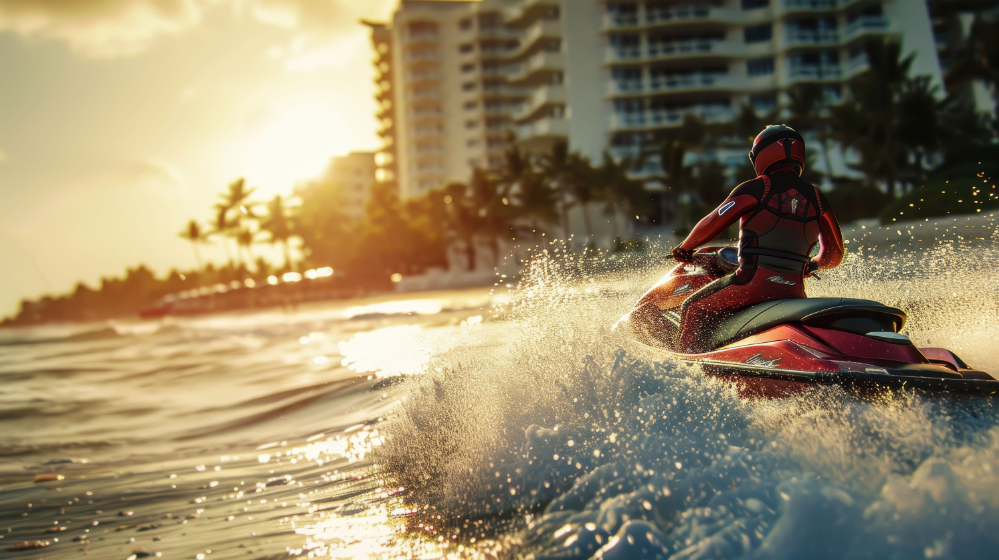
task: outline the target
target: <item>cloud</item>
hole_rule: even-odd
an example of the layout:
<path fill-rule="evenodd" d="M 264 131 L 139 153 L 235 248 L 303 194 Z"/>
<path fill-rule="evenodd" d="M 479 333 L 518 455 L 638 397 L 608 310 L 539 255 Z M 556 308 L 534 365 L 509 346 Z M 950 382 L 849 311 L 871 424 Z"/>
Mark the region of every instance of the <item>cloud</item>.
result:
<path fill-rule="evenodd" d="M 181 32 L 200 24 L 206 0 L 0 0 L 0 31 L 9 30 L 27 38 L 54 39 L 64 41 L 75 51 L 85 56 L 103 58 L 134 55 L 144 51 L 152 40 L 160 35 Z"/>
<path fill-rule="evenodd" d="M 206 10 L 215 5 L 226 4 L 246 9 L 260 22 L 287 28 L 312 37 L 312 41 L 356 28 L 361 17 L 387 17 L 395 0 L 223 0 L 0 0 L 0 31 L 12 31 L 24 37 L 64 41 L 77 53 L 87 57 L 106 58 L 136 55 L 146 50 L 154 39 L 164 35 L 181 33 L 200 25 Z"/>
<path fill-rule="evenodd" d="M 251 8 L 256 18 L 262 22 L 316 34 L 327 35 L 355 29 L 360 18 L 387 18 L 396 0 L 327 0 L 323 1 L 311 0 L 252 0 Z"/>
<path fill-rule="evenodd" d="M 367 47 L 367 30 L 358 25 L 360 19 L 387 19 L 396 0 L 368 0 L 361 2 L 354 0 L 329 0 L 322 2 L 311 0 L 254 0 L 251 8 L 255 17 L 261 22 L 296 30 L 298 34 L 285 45 L 274 45 L 267 51 L 270 57 L 283 60 L 285 69 L 296 72 L 304 72 L 342 68 L 357 60 L 358 53 Z"/>

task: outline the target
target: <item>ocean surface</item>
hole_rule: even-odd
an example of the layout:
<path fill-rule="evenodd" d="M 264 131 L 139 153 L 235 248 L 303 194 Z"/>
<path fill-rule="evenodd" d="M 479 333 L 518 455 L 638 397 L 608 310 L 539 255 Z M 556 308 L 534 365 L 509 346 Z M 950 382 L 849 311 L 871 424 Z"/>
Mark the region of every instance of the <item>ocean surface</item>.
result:
<path fill-rule="evenodd" d="M 616 322 L 667 268 L 657 247 L 643 254 L 578 256 L 557 243 L 539 247 L 521 279 L 498 278 L 493 288 L 375 298 L 259 312 L 0 331 L 0 558 L 373 558 L 967 559 L 999 558 L 999 406 L 994 399 L 906 394 L 863 400 L 829 387 L 785 400 L 743 401 L 731 385 L 683 367 L 631 342 Z M 910 311 L 908 334 L 918 343 L 950 347 L 973 366 L 999 374 L 999 248 L 993 221 L 964 219 L 853 230 L 846 264 L 809 283 L 809 294 L 871 298 Z"/>

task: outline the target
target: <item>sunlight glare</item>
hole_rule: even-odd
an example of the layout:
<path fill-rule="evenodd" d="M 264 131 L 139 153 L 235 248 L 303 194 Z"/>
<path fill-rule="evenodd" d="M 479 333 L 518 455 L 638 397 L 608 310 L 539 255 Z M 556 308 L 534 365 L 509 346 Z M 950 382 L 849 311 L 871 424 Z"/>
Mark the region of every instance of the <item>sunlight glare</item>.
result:
<path fill-rule="evenodd" d="M 355 146 L 354 137 L 341 115 L 331 108 L 310 107 L 290 109 L 274 119 L 269 119 L 251 131 L 239 150 L 239 167 L 244 170 L 247 180 L 264 195 L 290 192 L 297 181 L 320 175 L 332 157 L 345 154 Z"/>

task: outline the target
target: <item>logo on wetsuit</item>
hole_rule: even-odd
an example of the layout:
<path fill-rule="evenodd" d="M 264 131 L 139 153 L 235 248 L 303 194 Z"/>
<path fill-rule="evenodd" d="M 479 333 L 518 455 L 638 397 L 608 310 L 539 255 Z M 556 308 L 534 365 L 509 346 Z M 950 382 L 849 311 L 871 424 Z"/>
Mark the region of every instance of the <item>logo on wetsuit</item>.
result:
<path fill-rule="evenodd" d="M 730 201 L 718 209 L 718 215 L 721 216 L 725 214 L 729 210 L 736 205 L 735 201 Z"/>

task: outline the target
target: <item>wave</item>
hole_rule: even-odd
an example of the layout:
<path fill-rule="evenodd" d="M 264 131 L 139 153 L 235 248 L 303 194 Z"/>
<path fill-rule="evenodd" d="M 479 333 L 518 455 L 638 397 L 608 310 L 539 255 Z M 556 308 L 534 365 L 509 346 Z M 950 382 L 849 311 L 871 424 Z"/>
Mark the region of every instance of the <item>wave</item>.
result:
<path fill-rule="evenodd" d="M 385 429 L 378 460 L 406 491 L 414 513 L 409 527 L 490 550 L 496 546 L 538 558 L 698 558 L 976 558 L 995 553 L 999 536 L 999 407 L 990 399 L 903 395 L 862 401 L 836 388 L 819 388 L 799 398 L 776 401 L 744 401 L 732 385 L 641 351 L 626 351 L 624 337 L 609 328 L 661 270 L 648 260 L 626 277 L 614 274 L 599 279 L 623 288 L 617 293 L 593 288 L 601 264 L 548 254 L 537 259 L 523 283 L 488 326 L 497 337 L 506 334 L 510 343 L 454 348 L 431 361 L 428 373 L 405 382 L 401 407 Z"/>
<path fill-rule="evenodd" d="M 66 335 L 58 336 L 23 336 L 26 332 L 22 331 L 20 336 L 13 336 L 0 338 L 0 347 L 7 346 L 13 346 L 75 342 L 87 342 L 113 339 L 121 336 L 117 329 L 111 326 L 102 327 Z"/>

